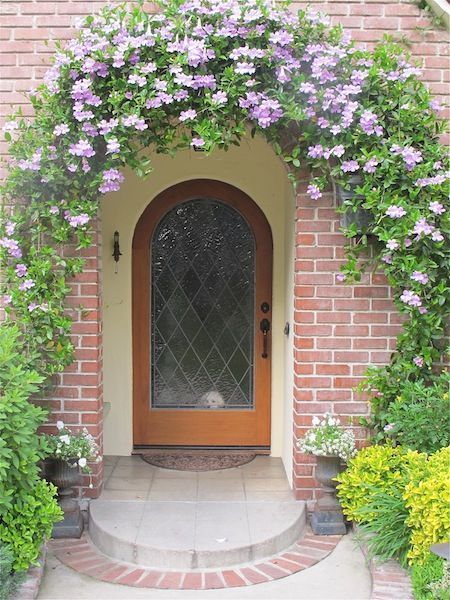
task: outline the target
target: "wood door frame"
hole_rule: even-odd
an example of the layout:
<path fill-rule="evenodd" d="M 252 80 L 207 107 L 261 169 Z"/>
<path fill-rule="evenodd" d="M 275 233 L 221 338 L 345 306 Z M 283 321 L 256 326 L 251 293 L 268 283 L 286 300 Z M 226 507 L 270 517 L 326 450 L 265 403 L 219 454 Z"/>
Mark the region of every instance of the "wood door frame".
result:
<path fill-rule="evenodd" d="M 150 397 L 150 356 L 151 296 L 150 292 L 151 280 L 151 242 L 155 229 L 163 217 L 178 204 L 195 199 L 214 199 L 222 201 L 236 210 L 247 222 L 255 237 L 256 261 L 255 268 L 257 273 L 255 292 L 255 341 L 254 354 L 262 353 L 262 336 L 257 335 L 260 319 L 266 316 L 271 322 L 272 306 L 272 277 L 273 245 L 271 229 L 266 217 L 260 208 L 249 196 L 239 189 L 231 185 L 220 181 L 207 179 L 194 179 L 171 186 L 156 196 L 145 209 L 136 225 L 132 245 L 132 339 L 133 361 L 133 446 L 145 447 L 146 423 L 139 415 L 138 406 L 144 411 L 148 405 Z M 258 425 L 253 446 L 270 447 L 271 425 L 271 393 L 264 408 L 264 417 Z M 271 360 L 261 366 L 261 361 L 255 363 L 255 389 L 257 377 L 260 385 L 271 391 Z M 268 301 L 270 305 L 269 313 L 263 314 L 260 310 L 261 301 Z M 211 411 L 196 410 L 196 414 L 202 419 L 201 413 L 206 413 L 204 417 L 211 415 Z M 269 356 L 271 356 L 271 334 L 269 334 Z M 256 441 L 264 439 L 268 440 L 268 444 L 261 444 Z M 258 255 L 258 245 L 265 252 Z M 266 289 L 271 291 L 268 299 Z M 142 322 L 150 325 L 143 327 Z"/>

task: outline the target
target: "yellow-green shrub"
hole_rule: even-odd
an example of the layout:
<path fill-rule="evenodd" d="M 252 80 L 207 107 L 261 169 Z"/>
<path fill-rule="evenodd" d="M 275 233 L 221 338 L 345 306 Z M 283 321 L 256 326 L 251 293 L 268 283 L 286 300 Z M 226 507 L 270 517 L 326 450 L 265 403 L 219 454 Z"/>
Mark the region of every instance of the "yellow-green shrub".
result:
<path fill-rule="evenodd" d="M 411 529 L 411 548 L 408 554 L 408 561 L 422 563 L 428 555 L 430 545 L 434 543 L 446 542 L 450 534 L 450 446 L 430 455 L 424 467 L 419 470 L 414 470 L 411 474 L 410 482 L 406 485 L 403 495 L 409 513 L 406 523 Z"/>
<path fill-rule="evenodd" d="M 350 519 L 358 523 L 363 519 L 358 514 L 359 509 L 370 503 L 380 491 L 388 493 L 395 490 L 403 490 L 409 479 L 411 471 L 420 471 L 426 465 L 427 459 L 426 455 L 399 447 L 394 448 L 387 446 L 371 446 L 360 451 L 354 458 L 349 461 L 347 469 L 337 477 L 339 483 L 337 492 L 344 514 Z M 370 520 L 370 513 L 364 514 L 364 520 Z"/>

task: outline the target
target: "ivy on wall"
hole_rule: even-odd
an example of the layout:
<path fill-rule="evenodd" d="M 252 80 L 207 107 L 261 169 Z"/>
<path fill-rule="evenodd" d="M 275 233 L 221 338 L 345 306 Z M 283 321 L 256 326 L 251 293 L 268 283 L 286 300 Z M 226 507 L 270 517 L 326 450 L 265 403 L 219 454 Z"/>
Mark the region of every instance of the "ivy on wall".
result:
<path fill-rule="evenodd" d="M 146 13 L 141 4 L 105 8 L 99 15 L 87 18 L 76 39 L 59 48 L 44 83 L 30 97 L 36 116 L 29 121 L 16 114 L 6 125 L 5 135 L 10 144 L 9 174 L 3 187 L 4 204 L 14 207 L 1 224 L 0 249 L 4 272 L 3 299 L 8 317 L 4 328 L 15 322 L 22 331 L 25 363 L 47 379 L 64 368 L 74 359 L 70 337 L 71 321 L 66 312 L 67 280 L 84 268 L 81 254 L 67 258 L 61 248 L 74 241 L 79 250 L 91 244 L 90 230 L 101 194 L 118 191 L 124 178 L 122 168 L 127 165 L 143 177 L 151 171 L 150 160 L 142 155 L 145 147 L 166 155 L 191 147 L 209 153 L 239 143 L 249 125 L 253 133 L 262 134 L 291 168 L 293 181 L 300 165 L 309 164 L 312 176 L 307 192 L 313 200 L 319 199 L 329 180 L 348 188 L 350 176 L 360 175 L 357 191 L 342 209 L 353 212 L 362 206 L 373 214 L 372 234 L 378 239 L 376 259 L 388 277 L 397 307 L 406 317 L 390 366 L 372 371 L 364 386 L 372 393 L 373 425 L 383 430 L 383 413 L 405 379 L 430 381 L 443 352 L 444 324 L 450 308 L 449 279 L 450 266 L 448 184 L 448 157 L 438 138 L 445 128 L 438 116 L 439 106 L 419 78 L 420 73 L 397 45 L 385 39 L 371 52 L 358 49 L 340 27 L 329 27 L 327 18 L 311 10 L 292 12 L 286 4 L 256 0 L 171 0 L 161 3 L 157 14 Z M 346 264 L 337 275 L 337 282 L 355 282 L 366 265 L 367 235 L 360 236 L 352 224 L 344 232 L 349 239 Z"/>

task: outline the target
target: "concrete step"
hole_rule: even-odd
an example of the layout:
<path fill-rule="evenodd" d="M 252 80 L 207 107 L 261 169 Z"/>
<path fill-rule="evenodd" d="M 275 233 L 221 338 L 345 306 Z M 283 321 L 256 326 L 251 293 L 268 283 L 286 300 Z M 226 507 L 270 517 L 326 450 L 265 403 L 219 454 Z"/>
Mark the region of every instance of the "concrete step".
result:
<path fill-rule="evenodd" d="M 190 501 L 156 500 L 140 501 L 102 500 L 101 498 L 90 503 L 89 533 L 93 542 L 101 552 L 114 559 L 145 567 L 168 570 L 191 569 L 210 569 L 241 564 L 269 557 L 291 546 L 300 538 L 306 525 L 306 510 L 305 503 L 289 499 L 278 501 L 213 501 Z"/>

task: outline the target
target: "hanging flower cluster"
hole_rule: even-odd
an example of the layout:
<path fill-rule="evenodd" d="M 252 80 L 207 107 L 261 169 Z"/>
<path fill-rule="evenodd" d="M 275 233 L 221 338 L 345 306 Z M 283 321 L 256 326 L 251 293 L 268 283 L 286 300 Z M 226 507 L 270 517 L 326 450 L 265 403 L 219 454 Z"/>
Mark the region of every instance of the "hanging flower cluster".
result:
<path fill-rule="evenodd" d="M 6 125 L 5 136 L 11 143 L 11 171 L 4 187 L 6 202 L 20 207 L 1 225 L 0 250 L 5 269 L 4 300 L 8 311 L 27 333 L 29 358 L 47 375 L 63 369 L 71 360 L 70 321 L 65 311 L 66 279 L 82 269 L 82 259 L 74 253 L 64 256 L 58 247 L 76 239 L 79 249 L 90 244 L 89 230 L 96 215 L 98 196 L 119 190 L 124 178 L 121 170 L 126 164 L 143 176 L 152 170 L 149 160 L 141 152 L 148 147 L 159 153 L 172 153 L 181 148 L 201 148 L 205 153 L 239 143 L 248 128 L 265 136 L 279 154 L 292 168 L 291 177 L 304 161 L 314 173 L 306 191 L 314 202 L 320 199 L 329 180 L 347 188 L 356 179 L 356 195 L 341 209 L 353 211 L 362 206 L 373 214 L 372 234 L 379 240 L 381 264 L 391 283 L 398 308 L 409 317 L 399 341 L 399 351 L 393 359 L 415 377 L 425 376 L 442 351 L 439 341 L 450 306 L 449 264 L 448 158 L 438 139 L 443 127 L 435 112 L 440 109 L 418 77 L 420 73 L 392 42 L 385 40 L 371 53 L 358 49 L 339 27 L 328 28 L 328 18 L 308 9 L 293 13 L 287 5 L 261 0 L 168 0 L 155 15 L 144 12 L 142 5 L 105 8 L 99 16 L 87 17 L 78 37 L 59 50 L 42 86 L 30 97 L 36 114 L 31 123 L 18 116 Z M 336 280 L 357 281 L 364 264 L 358 258 L 369 242 L 366 235 L 348 247 L 347 261 Z M 352 224 L 345 234 L 355 239 L 358 232 Z"/>

